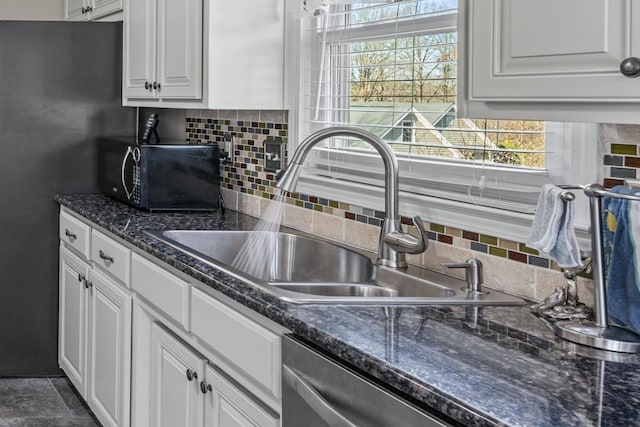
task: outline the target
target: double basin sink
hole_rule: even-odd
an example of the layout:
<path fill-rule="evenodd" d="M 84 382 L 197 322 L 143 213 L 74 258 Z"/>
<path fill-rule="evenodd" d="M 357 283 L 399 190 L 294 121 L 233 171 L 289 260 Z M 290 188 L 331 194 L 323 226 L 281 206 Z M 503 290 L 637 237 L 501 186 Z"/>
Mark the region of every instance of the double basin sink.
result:
<path fill-rule="evenodd" d="M 146 230 L 147 234 L 202 261 L 256 286 L 279 299 L 293 303 L 317 304 L 430 305 L 520 305 L 525 303 L 522 299 L 493 290 L 483 294 L 467 292 L 465 282 L 450 276 L 412 266 L 407 269 L 397 270 L 376 265 L 370 257 L 344 247 L 313 238 L 281 232 L 210 230 Z"/>

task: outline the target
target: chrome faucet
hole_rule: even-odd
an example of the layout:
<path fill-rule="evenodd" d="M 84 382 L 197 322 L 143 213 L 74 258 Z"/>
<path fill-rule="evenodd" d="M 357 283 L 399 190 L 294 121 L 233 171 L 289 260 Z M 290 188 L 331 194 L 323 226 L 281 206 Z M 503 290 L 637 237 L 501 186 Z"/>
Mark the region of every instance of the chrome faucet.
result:
<path fill-rule="evenodd" d="M 307 137 L 296 150 L 289 165 L 279 173 L 277 187 L 286 191 L 293 192 L 300 173 L 300 166 L 312 148 L 318 143 L 328 138 L 337 137 L 347 137 L 356 138 L 369 144 L 378 151 L 383 160 L 385 171 L 385 216 L 379 240 L 378 261 L 379 265 L 395 268 L 407 267 L 405 253 L 416 254 L 425 251 L 428 245 L 428 237 L 421 219 L 418 215 L 413 218 L 413 223 L 419 233 L 418 238 L 402 231 L 399 213 L 399 176 L 397 159 L 390 147 L 382 139 L 371 133 L 361 129 L 349 127 L 329 127 L 316 132 Z"/>

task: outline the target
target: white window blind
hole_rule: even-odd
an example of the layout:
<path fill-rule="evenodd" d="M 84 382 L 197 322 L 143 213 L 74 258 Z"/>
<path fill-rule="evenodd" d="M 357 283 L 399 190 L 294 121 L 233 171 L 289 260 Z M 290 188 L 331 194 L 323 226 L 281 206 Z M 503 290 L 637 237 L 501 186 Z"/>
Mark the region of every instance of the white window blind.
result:
<path fill-rule="evenodd" d="M 567 183 L 566 156 L 570 155 L 574 142 L 568 136 L 567 125 L 547 122 L 500 120 L 472 120 L 457 117 L 456 100 L 457 76 L 457 0 L 358 1 L 354 0 L 295 0 L 302 10 L 295 17 L 298 26 L 296 52 L 292 74 L 295 87 L 290 118 L 293 122 L 290 140 L 292 146 L 314 131 L 333 125 L 356 126 L 376 134 L 393 147 L 400 165 L 401 200 L 414 200 L 416 204 L 429 206 L 459 203 L 528 215 L 534 211 L 540 187 L 547 182 Z M 381 160 L 367 144 L 357 140 L 334 138 L 307 158 L 300 191 L 357 204 L 364 200 L 362 195 L 382 189 L 383 171 Z"/>

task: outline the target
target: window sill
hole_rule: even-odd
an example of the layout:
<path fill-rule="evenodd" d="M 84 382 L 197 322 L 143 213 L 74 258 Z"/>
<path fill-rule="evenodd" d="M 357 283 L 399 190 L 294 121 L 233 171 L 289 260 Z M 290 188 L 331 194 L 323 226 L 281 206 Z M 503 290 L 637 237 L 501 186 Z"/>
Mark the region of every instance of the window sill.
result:
<path fill-rule="evenodd" d="M 484 206 L 400 191 L 400 212 L 402 216 L 412 217 L 418 215 L 425 221 L 431 222 L 522 243 L 528 240 L 533 218 L 533 214 L 522 213 Z M 379 211 L 384 211 L 384 188 L 320 177 L 303 177 L 299 181 L 296 189 L 297 193 L 312 195 L 361 207 L 365 207 Z M 587 227 L 578 225 L 576 229 L 581 248 L 585 249 L 589 248 L 589 236 Z"/>

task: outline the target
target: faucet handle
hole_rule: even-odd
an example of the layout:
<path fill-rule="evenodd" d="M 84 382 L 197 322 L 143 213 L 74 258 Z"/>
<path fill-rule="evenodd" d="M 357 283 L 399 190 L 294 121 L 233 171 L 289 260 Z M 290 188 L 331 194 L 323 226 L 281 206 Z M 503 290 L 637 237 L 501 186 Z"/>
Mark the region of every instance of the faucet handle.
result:
<path fill-rule="evenodd" d="M 418 237 L 399 231 L 388 233 L 383 236 L 383 241 L 391 246 L 399 252 L 413 254 L 417 254 L 423 252 L 427 249 L 429 240 L 428 235 L 424 227 L 422 219 L 418 216 L 414 216 L 412 220 L 413 224 L 419 232 L 419 236 Z"/>
<path fill-rule="evenodd" d="M 482 293 L 487 293 L 481 291 L 481 286 L 484 282 L 483 277 L 483 266 L 482 262 L 475 258 L 471 258 L 462 263 L 442 263 L 441 265 L 447 268 L 462 268 L 466 269 L 465 275 L 467 284 L 467 288 L 461 288 L 467 292 Z"/>
<path fill-rule="evenodd" d="M 416 252 L 412 252 L 406 251 L 412 254 L 424 252 L 428 248 L 429 242 L 429 238 L 426 230 L 424 227 L 424 223 L 420 216 L 417 215 L 412 218 L 412 223 L 419 233 L 420 237 L 416 240 L 420 240 L 421 246 L 414 251 Z"/>

